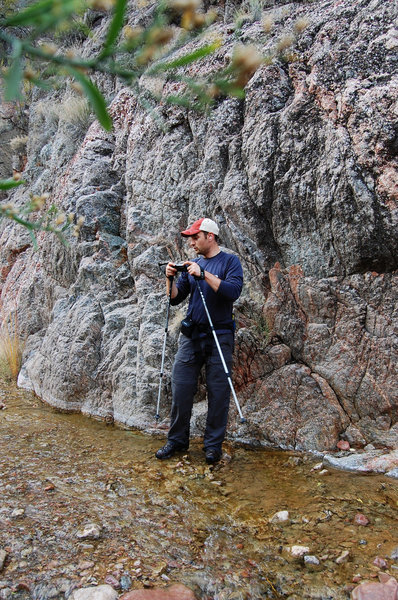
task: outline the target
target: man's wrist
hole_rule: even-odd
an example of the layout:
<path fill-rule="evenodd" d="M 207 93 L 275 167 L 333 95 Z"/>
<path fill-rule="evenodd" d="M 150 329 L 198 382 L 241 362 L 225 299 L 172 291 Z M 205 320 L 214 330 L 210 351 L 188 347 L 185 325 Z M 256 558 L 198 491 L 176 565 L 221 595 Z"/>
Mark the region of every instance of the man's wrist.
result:
<path fill-rule="evenodd" d="M 199 265 L 198 264 L 200 271 L 199 275 L 194 275 L 195 279 L 200 280 L 204 280 L 205 278 L 205 272 L 203 268 Z"/>

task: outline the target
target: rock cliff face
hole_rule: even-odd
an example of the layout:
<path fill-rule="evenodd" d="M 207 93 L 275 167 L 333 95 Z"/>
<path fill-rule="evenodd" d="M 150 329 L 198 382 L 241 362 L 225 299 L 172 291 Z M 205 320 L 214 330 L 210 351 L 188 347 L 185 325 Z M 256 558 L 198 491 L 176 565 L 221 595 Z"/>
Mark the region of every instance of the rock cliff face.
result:
<path fill-rule="evenodd" d="M 9 224 L 2 229 L 2 300 L 4 314 L 17 310 L 19 325 L 27 339 L 19 385 L 31 389 L 52 405 L 113 419 L 126 425 L 151 430 L 154 422 L 166 309 L 164 278 L 157 263 L 188 256 L 178 232 L 192 220 L 207 214 L 220 223 L 222 244 L 241 256 L 246 281 L 243 295 L 236 306 L 237 330 L 234 381 L 248 423 L 240 426 L 232 406 L 228 436 L 252 443 L 318 451 L 333 450 L 341 437 L 354 446 L 398 447 L 398 275 L 398 158 L 398 40 L 396 3 L 386 0 L 327 1 L 282 3 L 264 11 L 273 15 L 275 26 L 262 48 L 265 53 L 305 18 L 308 24 L 295 43 L 293 59 L 262 66 L 249 82 L 246 100 L 224 99 L 209 117 L 162 105 L 159 110 L 168 127 L 165 132 L 137 103 L 131 92 L 111 81 L 101 82 L 111 101 L 115 131 L 106 134 L 95 121 L 81 138 L 74 122 L 53 111 L 54 104 L 68 104 L 69 96 L 37 94 L 31 105 L 26 173 L 31 188 L 14 192 L 15 201 L 23 201 L 30 192 L 51 191 L 53 200 L 66 211 L 84 215 L 85 222 L 79 238 L 66 248 L 53 238 L 41 237 L 39 252 L 34 252 L 25 233 Z M 161 414 L 166 420 L 171 401 L 169 378 L 183 309 L 172 309 Z M 202 69 L 209 68 L 231 50 L 236 39 L 229 18 L 233 6 L 227 3 L 225 23 L 214 28 L 225 36 L 226 44 Z M 262 22 L 246 19 L 240 38 L 259 44 L 264 36 Z M 194 408 L 193 433 L 201 434 L 205 414 L 205 391 L 202 385 Z"/>

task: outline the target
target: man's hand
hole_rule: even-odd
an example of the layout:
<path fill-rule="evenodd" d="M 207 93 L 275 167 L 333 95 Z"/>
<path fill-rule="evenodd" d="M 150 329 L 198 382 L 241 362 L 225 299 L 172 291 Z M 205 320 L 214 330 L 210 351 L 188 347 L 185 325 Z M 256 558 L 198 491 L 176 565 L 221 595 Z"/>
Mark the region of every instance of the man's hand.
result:
<path fill-rule="evenodd" d="M 199 265 L 198 264 L 198 263 L 190 261 L 187 261 L 183 263 L 187 265 L 187 267 L 188 273 L 192 276 L 199 278 L 200 276 L 201 270 Z"/>
<path fill-rule="evenodd" d="M 166 267 L 165 273 L 167 278 L 169 278 L 169 279 L 175 276 L 177 272 L 177 270 L 174 265 L 176 263 L 170 262 L 169 262 Z"/>
<path fill-rule="evenodd" d="M 200 277 L 200 266 L 195 262 L 189 261 L 185 261 L 183 264 L 187 266 L 187 272 L 192 276 Z M 165 270 L 166 275 L 168 278 L 176 276 L 177 270 L 175 267 L 175 263 L 171 262 L 169 262 L 166 267 L 166 272 Z"/>

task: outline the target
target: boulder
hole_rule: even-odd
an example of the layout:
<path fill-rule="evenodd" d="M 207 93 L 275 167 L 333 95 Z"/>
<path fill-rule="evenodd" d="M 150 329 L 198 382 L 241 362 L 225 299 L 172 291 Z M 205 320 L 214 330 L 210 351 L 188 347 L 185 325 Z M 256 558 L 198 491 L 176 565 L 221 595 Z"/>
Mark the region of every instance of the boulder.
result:
<path fill-rule="evenodd" d="M 122 595 L 120 600 L 195 600 L 196 596 L 189 588 L 182 584 L 175 584 L 166 588 L 156 588 L 135 590 Z"/>

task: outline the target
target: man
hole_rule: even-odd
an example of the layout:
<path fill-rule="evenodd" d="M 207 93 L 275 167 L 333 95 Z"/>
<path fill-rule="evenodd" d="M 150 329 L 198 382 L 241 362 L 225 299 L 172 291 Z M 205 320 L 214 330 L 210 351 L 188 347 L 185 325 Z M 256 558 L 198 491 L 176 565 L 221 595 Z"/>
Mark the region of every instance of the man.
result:
<path fill-rule="evenodd" d="M 212 333 L 209 326 L 209 322 L 198 287 L 198 282 L 204 296 L 228 370 L 231 371 L 234 339 L 233 302 L 240 296 L 243 283 L 242 267 L 237 256 L 221 251 L 218 242 L 219 229 L 216 223 L 208 218 L 201 218 L 180 234 L 190 240 L 190 245 L 200 257 L 193 261 L 185 261 L 186 269 L 176 283 L 173 279 L 177 272 L 175 264 L 170 262 L 166 267 L 167 285 L 167 293 L 170 293 L 170 279 L 172 279 L 171 304 L 176 306 L 190 295 L 187 315 L 182 324 L 178 351 L 175 358 L 172 375 L 172 389 L 173 399 L 171 413 L 171 421 L 167 443 L 155 453 L 158 459 L 168 459 L 179 451 L 187 451 L 189 444 L 190 418 L 199 375 L 201 368 L 205 363 L 208 398 L 208 409 L 204 440 L 204 448 L 208 465 L 220 461 L 227 423 L 230 394 L 230 389 L 228 379 Z"/>

